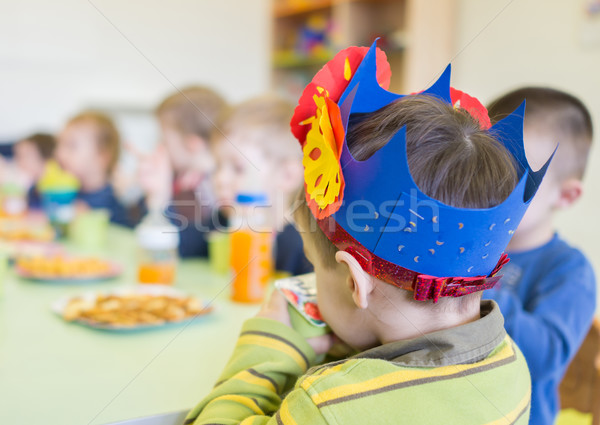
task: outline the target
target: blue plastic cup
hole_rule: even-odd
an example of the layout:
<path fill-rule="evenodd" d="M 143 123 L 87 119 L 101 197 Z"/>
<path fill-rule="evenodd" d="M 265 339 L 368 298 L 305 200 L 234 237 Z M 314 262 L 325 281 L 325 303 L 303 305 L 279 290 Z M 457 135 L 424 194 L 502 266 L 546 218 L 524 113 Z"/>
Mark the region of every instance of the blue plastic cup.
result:
<path fill-rule="evenodd" d="M 59 237 L 65 237 L 67 225 L 73 220 L 75 213 L 74 204 L 78 191 L 69 190 L 67 191 L 46 191 L 41 193 L 42 206 L 44 211 L 47 215 L 51 224 Z"/>

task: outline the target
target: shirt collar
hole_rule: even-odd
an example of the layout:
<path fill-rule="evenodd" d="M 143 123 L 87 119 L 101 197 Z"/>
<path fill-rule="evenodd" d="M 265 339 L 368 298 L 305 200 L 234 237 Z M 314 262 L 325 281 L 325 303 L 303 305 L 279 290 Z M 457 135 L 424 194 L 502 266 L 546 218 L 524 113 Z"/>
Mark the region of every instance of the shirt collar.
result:
<path fill-rule="evenodd" d="M 481 316 L 478 320 L 459 326 L 427 334 L 408 340 L 403 340 L 390 343 L 368 350 L 357 355 L 352 358 L 366 358 L 387 360 L 404 366 L 421 367 L 436 367 L 477 362 L 488 356 L 505 338 L 504 320 L 499 308 L 495 301 L 487 300 L 481 302 Z"/>

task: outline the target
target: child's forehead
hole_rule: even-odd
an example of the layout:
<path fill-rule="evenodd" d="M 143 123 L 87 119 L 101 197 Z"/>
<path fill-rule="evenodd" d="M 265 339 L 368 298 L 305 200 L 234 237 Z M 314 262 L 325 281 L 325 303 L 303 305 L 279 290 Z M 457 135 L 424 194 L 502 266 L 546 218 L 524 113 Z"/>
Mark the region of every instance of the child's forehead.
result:
<path fill-rule="evenodd" d="M 97 132 L 99 127 L 98 123 L 90 119 L 83 119 L 67 123 L 63 129 L 62 133 L 68 132 L 87 133 L 93 133 Z"/>
<path fill-rule="evenodd" d="M 34 147 L 35 143 L 32 141 L 28 139 L 22 139 L 15 144 L 15 149 L 30 149 Z"/>
<path fill-rule="evenodd" d="M 61 143 L 66 141 L 87 143 L 91 140 L 96 140 L 98 131 L 97 125 L 90 121 L 77 121 L 79 122 L 68 123 L 58 135 L 57 139 L 57 143 Z"/>
<path fill-rule="evenodd" d="M 219 157 L 223 160 L 252 163 L 257 162 L 261 163 L 267 160 L 268 158 L 266 153 L 260 144 L 252 142 L 237 135 L 229 135 L 221 138 L 216 145 L 215 149 Z"/>

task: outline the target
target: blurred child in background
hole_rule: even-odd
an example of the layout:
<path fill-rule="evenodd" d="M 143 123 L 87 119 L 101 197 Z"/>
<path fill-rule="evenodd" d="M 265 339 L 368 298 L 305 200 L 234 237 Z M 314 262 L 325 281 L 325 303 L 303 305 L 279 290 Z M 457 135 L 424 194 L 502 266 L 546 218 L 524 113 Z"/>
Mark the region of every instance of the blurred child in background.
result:
<path fill-rule="evenodd" d="M 225 216 L 230 214 L 237 194 L 244 191 L 263 192 L 268 196 L 277 231 L 275 257 L 275 269 L 295 275 L 312 271 L 312 267 L 304 255 L 302 240 L 298 232 L 285 216 L 299 187 L 303 184 L 302 154 L 289 130 L 289 123 L 294 111 L 293 105 L 277 97 L 265 96 L 249 100 L 229 110 L 221 119 L 218 130 L 211 139 L 217 162 L 217 169 L 214 177 L 217 200 Z"/>
<path fill-rule="evenodd" d="M 580 100 L 566 93 L 548 88 L 527 87 L 509 93 L 494 101 L 488 109 L 493 122 L 508 116 L 526 99 L 526 111 L 524 125 L 524 139 L 527 156 L 535 169 L 540 167 L 558 144 L 558 149 L 538 192 L 507 248 L 511 261 L 506 267 L 499 288 L 489 291 L 483 296 L 496 300 L 505 318 L 505 328 L 525 354 L 532 378 L 531 425 L 553 424 L 559 409 L 558 387 L 569 363 L 581 344 L 592 322 L 596 300 L 596 282 L 591 264 L 579 250 L 569 245 L 557 235 L 554 222 L 556 212 L 571 207 L 582 195 L 582 182 L 592 138 L 592 124 L 589 112 Z"/>
<path fill-rule="evenodd" d="M 43 174 L 47 161 L 52 159 L 56 145 L 56 141 L 53 135 L 42 133 L 36 133 L 17 142 L 14 147 L 14 161 L 17 168 L 24 177 L 25 177 L 28 191 L 27 196 L 27 201 L 29 208 L 41 208 L 41 203 L 39 195 L 36 189 L 35 184 Z"/>
<path fill-rule="evenodd" d="M 32 184 L 38 180 L 42 175 L 47 161 L 53 157 L 56 141 L 53 135 L 42 133 L 36 133 L 17 142 L 14 147 L 14 160 L 19 169 L 26 173 L 31 183 Z"/>
<path fill-rule="evenodd" d="M 178 91 L 165 99 L 157 108 L 156 113 L 161 128 L 161 142 L 157 150 L 150 155 L 136 154 L 140 160 L 139 177 L 140 184 L 145 194 L 146 208 L 152 210 L 166 210 L 169 217 L 180 218 L 176 221 L 180 231 L 180 239 L 179 252 L 182 257 L 199 256 L 207 256 L 207 232 L 214 227 L 211 218 L 214 201 L 212 190 L 211 176 L 214 170 L 214 158 L 209 146 L 209 139 L 217 117 L 226 105 L 225 100 L 217 93 L 207 87 L 195 86 Z"/>
<path fill-rule="evenodd" d="M 107 209 L 110 213 L 111 222 L 126 226 L 131 226 L 131 221 L 126 210 L 117 199 L 110 181 L 112 173 L 118 161 L 120 152 L 120 137 L 117 129 L 111 119 L 102 113 L 90 111 L 81 113 L 70 119 L 61 132 L 58 137 L 55 156 L 62 168 L 71 173 L 79 180 L 81 187 L 77 198 L 81 205 L 94 209 Z"/>

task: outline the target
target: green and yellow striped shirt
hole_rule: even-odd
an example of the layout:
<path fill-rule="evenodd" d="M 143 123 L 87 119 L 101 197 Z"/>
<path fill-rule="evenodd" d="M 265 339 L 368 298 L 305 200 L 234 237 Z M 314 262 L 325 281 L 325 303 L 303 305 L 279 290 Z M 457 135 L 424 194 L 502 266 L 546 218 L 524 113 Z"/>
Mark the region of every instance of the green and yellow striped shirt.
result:
<path fill-rule="evenodd" d="M 495 302 L 484 301 L 482 305 L 482 319 L 454 328 L 429 334 L 415 339 L 387 344 L 338 362 L 330 363 L 309 369 L 316 356 L 302 336 L 279 322 L 262 318 L 249 319 L 245 324 L 232 357 L 214 390 L 189 413 L 186 424 L 302 425 L 311 424 L 397 424 L 524 425 L 528 423 L 530 398 L 530 377 L 524 357 L 504 330 L 502 317 Z"/>

